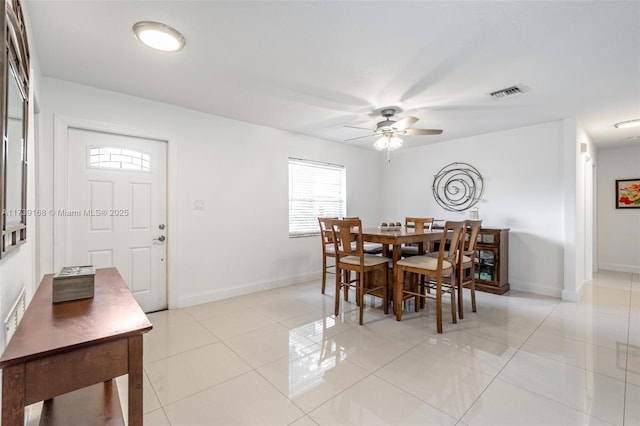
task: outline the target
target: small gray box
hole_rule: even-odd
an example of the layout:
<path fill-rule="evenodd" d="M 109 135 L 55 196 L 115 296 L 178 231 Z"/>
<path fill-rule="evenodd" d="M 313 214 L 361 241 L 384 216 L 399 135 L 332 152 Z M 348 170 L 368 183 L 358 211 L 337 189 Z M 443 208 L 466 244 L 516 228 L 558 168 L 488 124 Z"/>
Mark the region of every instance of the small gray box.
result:
<path fill-rule="evenodd" d="M 53 277 L 53 303 L 82 299 L 91 298 L 94 296 L 94 284 L 95 270 L 93 265 L 85 265 L 81 266 L 73 266 L 63 267 L 60 272 Z"/>

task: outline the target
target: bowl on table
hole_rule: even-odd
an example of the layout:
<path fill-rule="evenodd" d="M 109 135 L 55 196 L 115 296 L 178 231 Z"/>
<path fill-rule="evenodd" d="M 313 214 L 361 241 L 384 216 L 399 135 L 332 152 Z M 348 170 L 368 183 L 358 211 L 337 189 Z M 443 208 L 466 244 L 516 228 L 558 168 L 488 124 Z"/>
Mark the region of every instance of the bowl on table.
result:
<path fill-rule="evenodd" d="M 402 224 L 399 222 L 383 222 L 378 227 L 379 230 L 384 231 L 398 231 L 402 229 Z"/>

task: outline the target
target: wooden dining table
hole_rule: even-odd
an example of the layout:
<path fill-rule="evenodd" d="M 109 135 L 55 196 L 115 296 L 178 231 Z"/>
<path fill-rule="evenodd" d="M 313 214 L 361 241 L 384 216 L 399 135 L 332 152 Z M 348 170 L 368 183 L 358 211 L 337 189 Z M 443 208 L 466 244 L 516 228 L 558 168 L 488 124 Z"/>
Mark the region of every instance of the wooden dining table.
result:
<path fill-rule="evenodd" d="M 380 243 L 383 247 L 383 255 L 391 258 L 394 267 L 401 258 L 401 248 L 403 244 L 418 244 L 422 247 L 430 242 L 440 240 L 443 234 L 443 229 L 434 229 L 417 232 L 412 228 L 401 227 L 399 230 L 383 230 L 376 227 L 367 227 L 362 229 L 363 241 L 368 242 Z M 393 278 L 392 286 L 393 290 L 393 310 L 397 320 L 401 319 L 402 294 L 401 289 L 402 283 L 396 281 L 395 274 L 392 274 Z"/>

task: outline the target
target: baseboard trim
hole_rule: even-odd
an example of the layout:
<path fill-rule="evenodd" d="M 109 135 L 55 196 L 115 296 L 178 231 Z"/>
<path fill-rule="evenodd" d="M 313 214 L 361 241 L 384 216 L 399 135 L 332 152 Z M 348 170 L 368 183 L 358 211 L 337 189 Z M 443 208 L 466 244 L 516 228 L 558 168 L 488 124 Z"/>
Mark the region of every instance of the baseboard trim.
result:
<path fill-rule="evenodd" d="M 538 284 L 526 283 L 510 280 L 510 290 L 514 290 L 519 291 L 541 295 L 553 297 L 558 298 L 562 298 L 562 289 L 555 287 L 550 287 L 546 285 Z"/>
<path fill-rule="evenodd" d="M 636 273 L 640 273 L 640 266 L 628 265 L 621 264 L 603 263 L 598 263 L 598 269 L 602 269 L 607 270 L 618 272 Z"/>
<path fill-rule="evenodd" d="M 272 281 L 266 281 L 244 284 L 239 286 L 235 286 L 231 288 L 216 289 L 206 292 L 202 292 L 196 295 L 180 298 L 175 305 L 171 305 L 171 309 L 187 307 L 210 302 L 262 291 L 273 289 L 320 279 L 321 275 L 320 272 L 299 275 L 292 277 L 282 278 Z"/>

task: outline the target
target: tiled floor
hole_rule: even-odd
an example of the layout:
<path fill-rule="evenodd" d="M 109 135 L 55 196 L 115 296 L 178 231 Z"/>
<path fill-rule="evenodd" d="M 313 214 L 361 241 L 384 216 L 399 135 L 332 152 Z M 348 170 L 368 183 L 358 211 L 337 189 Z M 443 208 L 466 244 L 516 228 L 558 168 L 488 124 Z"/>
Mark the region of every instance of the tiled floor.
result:
<path fill-rule="evenodd" d="M 555 299 L 512 291 L 503 297 L 478 292 L 478 313 L 471 313 L 467 302 L 466 317 L 457 324 L 445 323 L 444 335 L 436 335 L 433 306 L 418 313 L 407 312 L 398 323 L 368 301 L 364 326 L 357 326 L 357 307 L 352 303 L 343 304 L 340 318 L 332 317 L 333 296 L 320 294 L 318 281 L 187 308 L 149 314 L 155 329 L 145 337 L 145 425 L 317 425 L 431 424 L 462 425 L 583 425 L 587 424 L 640 425 L 640 275 L 601 271 L 578 303 L 566 303 Z"/>
<path fill-rule="evenodd" d="M 383 314 L 379 306 L 371 308 L 372 299 L 368 299 L 364 326 L 357 326 L 357 307 L 352 303 L 343 304 L 341 316 L 333 318 L 333 295 L 321 295 L 318 281 L 187 308 L 149 314 L 155 329 L 145 336 L 145 425 L 441 425 L 640 425 L 640 275 L 601 271 L 589 286 L 578 304 L 514 291 L 502 296 L 478 292 L 478 313 L 472 313 L 467 299 L 465 319 L 451 325 L 445 312 L 444 334 L 436 335 L 433 305 L 418 313 L 406 312 L 401 323 Z"/>

